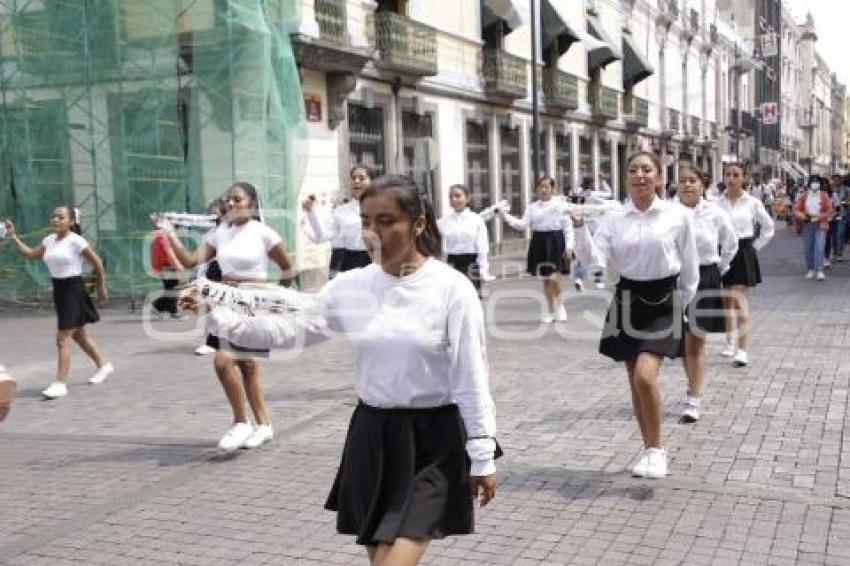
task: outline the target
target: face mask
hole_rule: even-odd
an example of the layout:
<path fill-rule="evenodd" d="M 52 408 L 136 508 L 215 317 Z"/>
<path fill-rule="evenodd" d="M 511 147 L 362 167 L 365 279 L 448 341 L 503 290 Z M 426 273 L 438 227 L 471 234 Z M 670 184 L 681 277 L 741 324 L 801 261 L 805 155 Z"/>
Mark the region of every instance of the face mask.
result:
<path fill-rule="evenodd" d="M 820 183 L 818 182 L 812 182 L 810 185 L 810 190 L 814 191 L 818 191 L 820 188 Z"/>

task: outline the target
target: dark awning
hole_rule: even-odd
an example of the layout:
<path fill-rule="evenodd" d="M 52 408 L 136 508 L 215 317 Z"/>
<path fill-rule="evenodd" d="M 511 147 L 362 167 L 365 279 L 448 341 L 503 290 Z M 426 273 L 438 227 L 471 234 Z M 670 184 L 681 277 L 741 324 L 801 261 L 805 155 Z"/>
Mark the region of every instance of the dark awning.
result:
<path fill-rule="evenodd" d="M 595 17 L 587 17 L 587 31 L 591 36 L 600 42 L 588 45 L 588 74 L 615 61 L 622 59 L 622 55 L 616 44 L 610 38 L 599 20 Z"/>
<path fill-rule="evenodd" d="M 557 39 L 558 55 L 563 55 L 569 48 L 572 44 L 580 39 L 580 35 L 569 25 L 566 18 L 559 8 L 551 4 L 550 0 L 542 0 L 540 9 L 541 31 L 541 44 L 544 51 L 548 49 Z"/>
<path fill-rule="evenodd" d="M 625 87 L 634 85 L 652 75 L 654 71 L 647 59 L 641 52 L 629 34 L 623 34 L 623 83 Z"/>
<path fill-rule="evenodd" d="M 482 21 L 483 27 L 487 27 L 500 21 L 503 25 L 507 34 L 513 31 L 525 24 L 528 20 L 528 10 L 516 0 L 482 0 Z"/>

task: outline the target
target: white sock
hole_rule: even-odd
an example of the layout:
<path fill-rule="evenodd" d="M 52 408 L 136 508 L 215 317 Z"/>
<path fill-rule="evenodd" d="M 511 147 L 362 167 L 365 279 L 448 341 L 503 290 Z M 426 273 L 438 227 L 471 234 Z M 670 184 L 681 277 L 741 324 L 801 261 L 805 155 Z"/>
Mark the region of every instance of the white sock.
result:
<path fill-rule="evenodd" d="M 687 399 L 687 404 L 692 407 L 699 409 L 701 404 L 701 399 L 700 397 L 696 397 L 688 396 Z"/>

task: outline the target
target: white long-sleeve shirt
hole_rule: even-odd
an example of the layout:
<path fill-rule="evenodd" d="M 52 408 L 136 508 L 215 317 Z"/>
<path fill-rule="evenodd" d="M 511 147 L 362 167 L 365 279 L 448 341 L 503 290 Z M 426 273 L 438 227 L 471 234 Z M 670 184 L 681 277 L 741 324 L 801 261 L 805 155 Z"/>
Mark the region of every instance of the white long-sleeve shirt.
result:
<path fill-rule="evenodd" d="M 547 201 L 535 200 L 526 206 L 523 216 L 519 219 L 507 212 L 503 212 L 504 219 L 514 230 L 550 231 L 563 230 L 567 249 L 573 250 L 575 246 L 575 238 L 574 231 L 570 217 L 569 210 L 560 199 L 553 198 Z"/>
<path fill-rule="evenodd" d="M 700 265 L 711 265 L 718 264 L 721 274 L 726 273 L 738 249 L 738 235 L 727 212 L 712 202 L 702 200 L 692 209 L 684 208 L 693 212 L 695 233 Z"/>
<path fill-rule="evenodd" d="M 693 215 L 678 204 L 665 201 L 656 197 L 648 209 L 642 213 L 631 201 L 626 203 L 622 211 L 615 211 L 600 217 L 596 233 L 592 237 L 586 225 L 576 231 L 576 251 L 580 260 L 591 268 L 604 268 L 610 260 L 619 273 L 626 278 L 638 281 L 656 280 L 679 274 L 678 286 L 683 304 L 689 304 L 696 292 L 699 281 L 699 264 Z"/>
<path fill-rule="evenodd" d="M 438 226 L 443 239 L 444 251 L 448 254 L 476 254 L 479 268 L 481 273 L 489 273 L 489 267 L 488 257 L 489 251 L 489 239 L 486 226 L 480 215 L 472 212 L 468 207 L 461 212 L 452 211 L 439 219 Z"/>
<path fill-rule="evenodd" d="M 736 231 L 740 239 L 753 238 L 756 224 L 760 225 L 760 235 L 753 243 L 753 247 L 757 250 L 762 249 L 774 235 L 774 222 L 767 213 L 762 202 L 756 198 L 744 192 L 733 205 L 729 200 L 727 193 L 716 201 L 716 204 L 729 213 Z"/>
<path fill-rule="evenodd" d="M 457 403 L 468 434 L 467 451 L 472 462 L 471 475 L 489 475 L 495 471 L 493 456 L 495 448 L 495 411 L 489 388 L 489 372 L 486 354 L 483 312 L 475 289 L 467 278 L 441 261 L 431 258 L 412 274 L 400 277 L 388 274 L 377 264 L 342 273 L 325 285 L 315 297 L 314 307 L 304 311 L 282 315 L 245 316 L 234 309 L 216 306 L 207 318 L 207 327 L 213 334 L 245 347 L 258 348 L 309 346 L 339 334 L 350 341 L 354 353 L 356 394 L 368 405 L 385 408 L 425 408 Z M 232 303 L 251 304 L 250 296 L 267 294 L 293 297 L 302 303 L 305 294 L 287 290 L 261 291 L 226 288 L 228 296 L 240 295 Z"/>
<path fill-rule="evenodd" d="M 362 235 L 362 221 L 360 215 L 360 204 L 358 199 L 352 199 L 332 209 L 329 225 L 322 222 L 314 211 L 307 213 L 306 217 L 313 232 L 307 230 L 303 231 L 313 243 L 320 243 L 331 240 L 331 244 L 334 249 L 341 248 L 356 251 L 366 251 Z"/>

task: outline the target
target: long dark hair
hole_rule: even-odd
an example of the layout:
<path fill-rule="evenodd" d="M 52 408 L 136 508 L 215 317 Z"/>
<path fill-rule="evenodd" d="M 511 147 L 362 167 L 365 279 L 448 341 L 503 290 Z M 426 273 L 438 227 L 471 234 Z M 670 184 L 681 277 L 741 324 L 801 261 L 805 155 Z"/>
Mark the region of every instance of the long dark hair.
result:
<path fill-rule="evenodd" d="M 439 257 L 442 253 L 442 239 L 438 227 L 433 207 L 428 198 L 421 193 L 414 180 L 406 176 L 396 175 L 384 175 L 372 181 L 370 185 L 364 191 L 361 197 L 361 205 L 369 198 L 388 191 L 393 194 L 399 207 L 412 221 L 416 221 L 419 217 L 425 218 L 425 228 L 414 240 L 417 251 L 427 257 Z"/>

